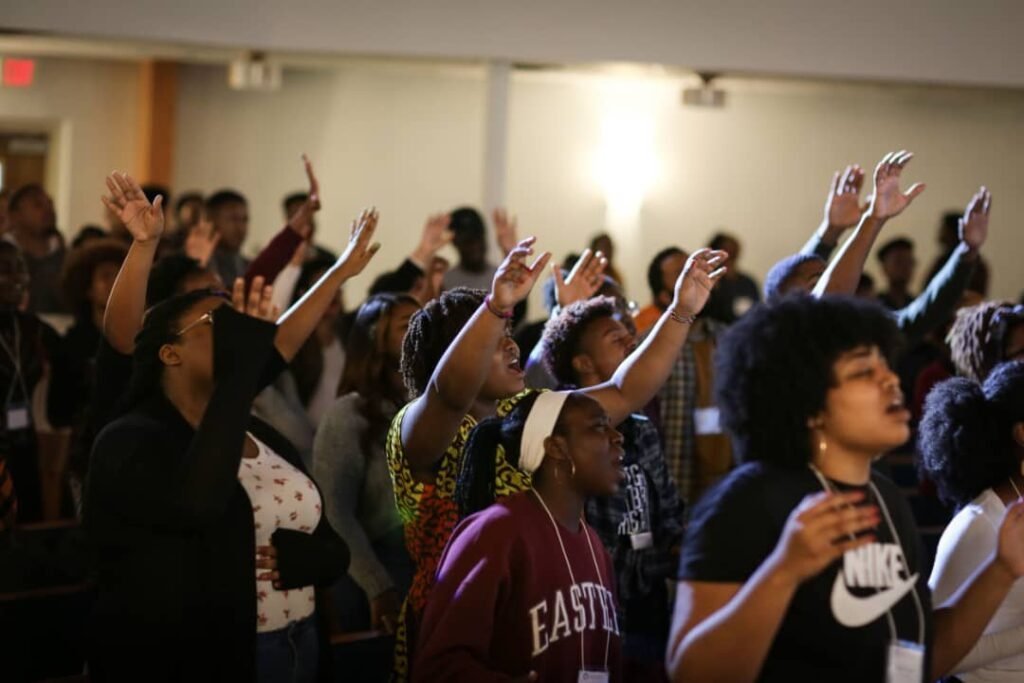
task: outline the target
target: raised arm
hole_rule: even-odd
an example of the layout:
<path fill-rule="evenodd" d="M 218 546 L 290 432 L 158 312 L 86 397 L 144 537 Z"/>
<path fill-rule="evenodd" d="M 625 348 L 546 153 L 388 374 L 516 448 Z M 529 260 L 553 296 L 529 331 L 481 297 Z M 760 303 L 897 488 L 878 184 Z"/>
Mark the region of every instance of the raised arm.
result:
<path fill-rule="evenodd" d="M 608 264 L 607 258 L 599 251 L 595 253 L 587 247 L 567 276 L 564 274 L 561 267 L 556 263 L 552 263 L 551 268 L 556 288 L 556 298 L 559 309 L 563 309 L 573 303 L 591 298 L 599 291 L 604 281 L 603 276 Z M 553 310 L 552 316 L 556 315 Z"/>
<path fill-rule="evenodd" d="M 614 424 L 618 424 L 629 415 L 645 406 L 654 396 L 668 377 L 697 314 L 703 309 L 714 285 L 725 273 L 725 267 L 718 267 L 727 257 L 726 252 L 700 248 L 690 256 L 675 285 L 675 294 L 672 304 L 663 314 L 643 343 L 626 358 L 609 381 L 583 390 L 601 403 Z"/>
<path fill-rule="evenodd" d="M 864 214 L 852 238 L 845 243 L 839 254 L 823 274 L 813 292 L 816 297 L 825 294 L 854 294 L 868 255 L 882 228 L 889 219 L 898 215 L 926 188 L 922 183 L 913 184 L 905 193 L 901 191 L 899 183 L 903 168 L 913 157 L 912 153 L 901 151 L 887 154 L 876 167 L 874 173 L 874 190 L 868 211 Z"/>
<path fill-rule="evenodd" d="M 103 334 L 112 348 L 122 354 L 132 354 L 135 336 L 140 328 L 145 307 L 148 280 L 164 225 L 164 216 L 162 208 L 163 197 L 159 195 L 151 205 L 136 181 L 126 174 L 115 171 L 105 179 L 110 196 L 102 196 L 103 203 L 120 218 L 132 236 L 133 241 L 112 288 L 104 314 Z"/>
<path fill-rule="evenodd" d="M 896 312 L 896 321 L 902 332 L 912 341 L 920 339 L 944 323 L 953 312 L 969 282 L 979 258 L 979 253 L 988 235 L 989 212 L 991 203 L 991 193 L 983 186 L 971 199 L 959 224 L 960 242 L 941 269 L 929 282 L 925 290 L 908 305 Z"/>
<path fill-rule="evenodd" d="M 468 321 L 439 362 L 423 394 L 414 401 L 405 412 L 401 427 L 402 445 L 411 470 L 422 476 L 429 476 L 456 434 L 461 422 L 477 400 L 499 345 L 508 332 L 508 324 L 514 306 L 526 298 L 550 259 L 550 253 L 545 252 L 530 266 L 526 259 L 532 255 L 535 238 L 531 237 L 522 241 L 507 256 L 496 272 L 488 298 Z"/>
<path fill-rule="evenodd" d="M 308 157 L 303 153 L 302 159 L 309 184 L 307 199 L 297 211 L 289 218 L 287 223 L 256 257 L 246 270 L 245 277 L 247 283 L 257 276 L 262 276 L 266 282 L 274 282 L 278 274 L 288 265 L 299 246 L 310 237 L 312 230 L 312 217 L 320 208 L 319 185 Z"/>
<path fill-rule="evenodd" d="M 841 174 L 837 171 L 833 175 L 825 202 L 823 219 L 820 225 L 799 253 L 818 256 L 827 262 L 843 233 L 858 224 L 868 205 L 860 203 L 859 197 L 864 177 L 863 169 L 858 165 L 848 165 Z"/>
<path fill-rule="evenodd" d="M 679 583 L 667 657 L 668 670 L 672 681 L 719 681 L 742 682 L 756 680 L 794 594 L 802 582 L 818 574 L 844 553 L 873 541 L 870 534 L 854 540 L 847 540 L 877 523 L 878 510 L 875 506 L 852 507 L 863 495 L 857 492 L 846 494 L 817 494 L 806 497 L 791 514 L 774 551 L 744 584 L 683 581 Z"/>
<path fill-rule="evenodd" d="M 353 221 L 347 248 L 334 264 L 280 319 L 274 345 L 285 361 L 290 362 L 298 351 L 313 332 L 344 283 L 361 272 L 380 248 L 380 244 L 372 241 L 379 218 L 376 209 L 362 211 L 358 220 Z"/>

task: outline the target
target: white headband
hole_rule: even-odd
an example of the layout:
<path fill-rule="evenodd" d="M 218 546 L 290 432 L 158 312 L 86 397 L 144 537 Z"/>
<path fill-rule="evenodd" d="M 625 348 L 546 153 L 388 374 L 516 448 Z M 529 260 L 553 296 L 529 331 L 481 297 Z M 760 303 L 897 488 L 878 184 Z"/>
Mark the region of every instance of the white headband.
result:
<path fill-rule="evenodd" d="M 526 421 L 521 442 L 519 464 L 520 469 L 532 474 L 539 468 L 544 458 L 544 441 L 552 433 L 565 402 L 572 392 L 566 391 L 547 391 L 539 394 L 532 407 Z"/>

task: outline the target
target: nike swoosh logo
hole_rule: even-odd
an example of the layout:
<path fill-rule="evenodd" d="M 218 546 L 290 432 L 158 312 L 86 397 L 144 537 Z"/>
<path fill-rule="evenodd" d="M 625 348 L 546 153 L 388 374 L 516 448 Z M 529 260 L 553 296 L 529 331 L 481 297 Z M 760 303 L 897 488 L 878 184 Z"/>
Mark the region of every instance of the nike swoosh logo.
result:
<path fill-rule="evenodd" d="M 831 605 L 833 613 L 839 623 L 852 628 L 864 626 L 874 621 L 886 613 L 914 587 L 919 577 L 916 573 L 885 590 L 869 596 L 857 597 L 851 594 L 844 581 L 842 568 L 836 576 L 831 595 Z"/>

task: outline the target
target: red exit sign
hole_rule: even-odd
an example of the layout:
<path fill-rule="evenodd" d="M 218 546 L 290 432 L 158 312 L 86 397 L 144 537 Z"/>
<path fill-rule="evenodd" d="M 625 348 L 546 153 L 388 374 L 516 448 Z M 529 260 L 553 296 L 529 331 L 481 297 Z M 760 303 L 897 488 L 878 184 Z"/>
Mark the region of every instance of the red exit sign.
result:
<path fill-rule="evenodd" d="M 28 87 L 33 84 L 35 72 L 35 61 L 31 59 L 25 59 L 8 58 L 0 60 L 2 64 L 2 85 L 5 87 Z"/>

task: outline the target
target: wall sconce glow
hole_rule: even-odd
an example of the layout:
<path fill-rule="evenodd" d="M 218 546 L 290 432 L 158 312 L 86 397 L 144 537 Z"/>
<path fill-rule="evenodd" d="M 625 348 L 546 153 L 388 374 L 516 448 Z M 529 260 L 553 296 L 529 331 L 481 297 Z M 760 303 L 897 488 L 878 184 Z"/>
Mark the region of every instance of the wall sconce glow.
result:
<path fill-rule="evenodd" d="M 644 200 L 657 174 L 657 158 L 655 152 L 654 137 L 655 129 L 653 117 L 635 112 L 615 112 L 607 115 L 601 125 L 602 137 L 596 160 L 596 176 L 605 196 L 607 208 L 607 219 L 610 224 L 636 223 Z"/>

